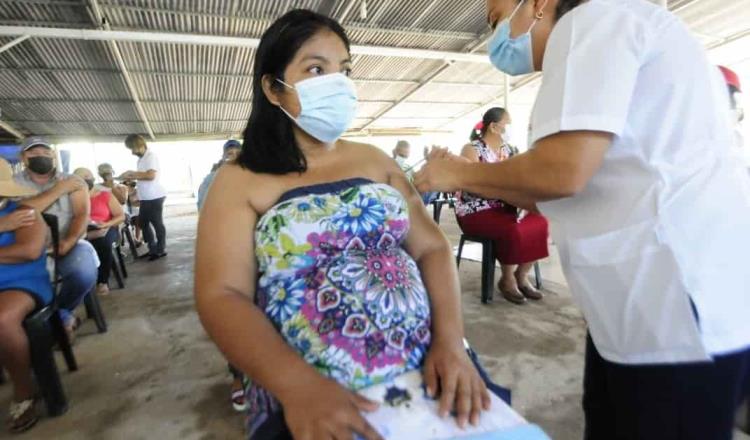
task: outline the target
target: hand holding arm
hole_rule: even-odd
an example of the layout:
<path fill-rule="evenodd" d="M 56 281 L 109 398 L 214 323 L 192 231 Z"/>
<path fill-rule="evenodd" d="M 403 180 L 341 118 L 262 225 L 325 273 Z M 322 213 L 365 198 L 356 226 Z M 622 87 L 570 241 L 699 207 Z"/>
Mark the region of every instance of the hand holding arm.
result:
<path fill-rule="evenodd" d="M 37 220 L 36 211 L 33 209 L 18 209 L 7 216 L 0 217 L 0 232 L 7 232 L 14 231 L 20 228 L 32 225 Z"/>
<path fill-rule="evenodd" d="M 416 176 L 415 183 L 420 191 L 428 190 L 453 191 L 460 189 L 489 198 L 501 199 L 520 207 L 530 207 L 539 202 L 570 197 L 581 191 L 600 167 L 613 136 L 609 133 L 588 131 L 559 132 L 537 142 L 534 149 L 498 163 L 463 164 L 442 159 L 431 160 Z"/>
<path fill-rule="evenodd" d="M 0 247 L 0 263 L 5 264 L 14 264 L 23 263 L 35 260 L 40 257 L 45 246 L 47 237 L 46 223 L 42 220 L 41 215 L 32 210 L 25 207 L 22 207 L 14 212 L 32 213 L 34 217 L 34 221 L 15 230 L 15 244 Z"/>
<path fill-rule="evenodd" d="M 30 198 L 24 200 L 23 204 L 33 208 L 39 212 L 44 212 L 61 197 L 70 194 L 78 192 L 85 192 L 87 188 L 86 184 L 83 180 L 76 176 L 69 176 L 59 181 L 50 189 Z"/>

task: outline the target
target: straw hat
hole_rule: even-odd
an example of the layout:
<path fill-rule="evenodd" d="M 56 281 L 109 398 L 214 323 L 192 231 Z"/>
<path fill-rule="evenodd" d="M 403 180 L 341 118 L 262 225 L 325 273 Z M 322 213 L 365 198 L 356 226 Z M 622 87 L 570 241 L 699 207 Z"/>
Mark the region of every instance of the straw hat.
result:
<path fill-rule="evenodd" d="M 13 179 L 13 173 L 10 165 L 5 159 L 0 159 L 0 197 L 24 197 L 36 194 L 35 190 L 31 188 L 17 184 Z"/>

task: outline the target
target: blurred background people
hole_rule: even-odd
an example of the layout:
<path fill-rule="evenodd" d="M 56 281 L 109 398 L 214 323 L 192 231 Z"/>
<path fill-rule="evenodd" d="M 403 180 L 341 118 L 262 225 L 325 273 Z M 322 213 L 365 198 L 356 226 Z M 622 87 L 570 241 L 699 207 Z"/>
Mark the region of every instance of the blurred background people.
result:
<path fill-rule="evenodd" d="M 745 144 L 745 140 L 742 131 L 741 123 L 744 121 L 744 109 L 742 105 L 742 92 L 740 78 L 733 70 L 723 66 L 718 66 L 726 83 L 730 104 L 730 122 L 734 132 L 736 144 L 740 149 L 744 157 L 746 166 L 750 169 L 750 149 Z"/>
<path fill-rule="evenodd" d="M 221 160 L 214 165 L 211 171 L 204 179 L 199 187 L 197 200 L 198 210 L 202 208 L 205 198 L 219 168 L 224 164 L 235 162 L 241 151 L 241 143 L 236 140 L 228 140 L 223 147 L 223 154 Z"/>
<path fill-rule="evenodd" d="M 88 224 L 86 238 L 94 246 L 100 261 L 97 279 L 97 293 L 104 295 L 109 293 L 108 280 L 111 272 L 113 261 L 112 247 L 119 237 L 119 231 L 118 226 L 125 221 L 125 214 L 122 206 L 113 193 L 95 184 L 95 180 L 92 172 L 86 168 L 79 168 L 73 173 L 84 180 L 88 187 L 90 202 L 90 220 Z"/>
<path fill-rule="evenodd" d="M 117 183 L 114 178 L 114 171 L 111 165 L 107 163 L 103 163 L 98 166 L 98 174 L 102 180 L 101 186 L 112 192 L 118 202 L 122 205 L 126 205 L 128 194 L 128 189 L 125 185 Z"/>

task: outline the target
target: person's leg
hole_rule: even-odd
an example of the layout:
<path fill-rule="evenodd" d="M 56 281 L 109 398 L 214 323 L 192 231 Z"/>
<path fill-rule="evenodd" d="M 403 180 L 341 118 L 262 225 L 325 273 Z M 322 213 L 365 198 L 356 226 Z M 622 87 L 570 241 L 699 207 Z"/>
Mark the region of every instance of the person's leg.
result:
<path fill-rule="evenodd" d="M 155 201 L 154 212 L 152 222 L 154 226 L 154 230 L 156 235 L 157 245 L 157 255 L 164 255 L 166 248 L 166 231 L 163 219 L 163 209 L 165 201 L 165 197 Z"/>
<path fill-rule="evenodd" d="M 518 288 L 526 298 L 534 300 L 539 300 L 543 299 L 543 294 L 530 283 L 528 277 L 529 273 L 534 266 L 534 262 L 519 264 L 517 269 L 515 272 L 515 277 Z"/>
<path fill-rule="evenodd" d="M 31 364 L 29 342 L 22 325 L 23 321 L 37 306 L 32 296 L 25 292 L 13 290 L 0 292 L 0 363 L 7 371 L 13 384 L 15 402 L 21 402 L 32 398 L 34 394 L 31 372 Z"/>
<path fill-rule="evenodd" d="M 0 364 L 7 370 L 13 385 L 13 397 L 8 424 L 9 429 L 13 432 L 20 432 L 28 430 L 37 422 L 38 418 L 34 405 L 34 390 L 31 367 L 31 357 L 29 341 L 22 324 L 27 315 L 35 309 L 36 303 L 33 297 L 25 292 L 14 290 L 0 292 Z"/>
<path fill-rule="evenodd" d="M 512 265 L 501 264 L 501 277 L 498 283 L 498 287 L 499 287 L 501 291 L 512 291 L 517 290 L 518 286 L 516 280 L 515 274 L 516 270 L 516 266 Z"/>
<path fill-rule="evenodd" d="M 141 201 L 139 216 L 143 237 L 148 246 L 149 254 L 153 255 L 157 254 L 157 245 L 151 226 L 153 222 L 154 206 L 155 201 L 150 200 L 146 201 Z"/>
<path fill-rule="evenodd" d="M 108 284 L 111 269 L 112 259 L 112 247 L 117 235 L 115 228 L 110 228 L 110 229 L 105 236 L 95 239 L 89 240 L 96 252 L 100 262 L 98 270 L 97 285 Z"/>
<path fill-rule="evenodd" d="M 70 329 L 74 321 L 72 312 L 81 302 L 85 296 L 92 291 L 95 285 L 97 277 L 97 269 L 95 252 L 92 246 L 85 242 L 79 242 L 70 252 L 58 261 L 58 271 L 62 280 L 60 290 L 59 303 L 61 316 L 66 327 Z"/>

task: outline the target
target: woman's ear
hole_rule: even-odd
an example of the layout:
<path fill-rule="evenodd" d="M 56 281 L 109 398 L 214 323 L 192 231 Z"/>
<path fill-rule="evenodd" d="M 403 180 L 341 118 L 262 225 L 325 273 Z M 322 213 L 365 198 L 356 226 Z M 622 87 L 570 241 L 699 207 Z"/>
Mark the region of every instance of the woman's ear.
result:
<path fill-rule="evenodd" d="M 277 106 L 282 105 L 278 96 L 278 92 L 274 89 L 275 78 L 270 74 L 264 74 L 261 80 L 263 92 L 269 102 Z"/>

